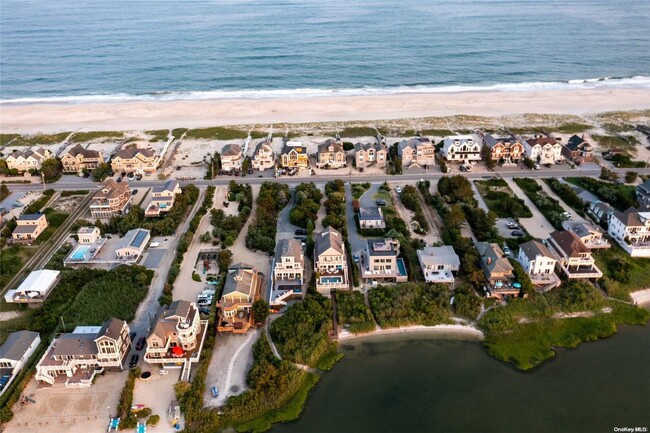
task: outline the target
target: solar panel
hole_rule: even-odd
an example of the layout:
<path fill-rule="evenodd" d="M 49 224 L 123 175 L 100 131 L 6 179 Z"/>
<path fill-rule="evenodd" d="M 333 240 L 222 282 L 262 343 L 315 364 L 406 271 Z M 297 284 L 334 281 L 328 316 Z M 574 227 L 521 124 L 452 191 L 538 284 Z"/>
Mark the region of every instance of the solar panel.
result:
<path fill-rule="evenodd" d="M 147 232 L 142 230 L 140 230 L 135 237 L 131 244 L 131 246 L 136 247 L 134 248 L 139 248 L 146 237 L 147 236 Z"/>

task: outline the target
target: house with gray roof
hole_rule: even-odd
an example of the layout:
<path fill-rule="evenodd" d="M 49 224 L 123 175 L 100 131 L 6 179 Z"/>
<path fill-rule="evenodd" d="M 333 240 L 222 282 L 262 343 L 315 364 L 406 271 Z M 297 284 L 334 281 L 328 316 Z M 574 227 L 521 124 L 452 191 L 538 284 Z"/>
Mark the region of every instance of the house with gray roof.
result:
<path fill-rule="evenodd" d="M 488 291 L 492 294 L 504 294 L 517 295 L 520 289 L 513 286 L 514 280 L 513 267 L 498 244 L 485 242 L 476 242 L 476 248 L 480 257 L 480 264 L 488 283 Z"/>
<path fill-rule="evenodd" d="M 585 223 L 578 221 L 566 220 L 562 222 L 562 228 L 566 230 L 574 232 L 587 247 L 592 250 L 595 249 L 607 249 L 611 247 L 611 245 L 608 240 L 604 236 L 604 230 L 599 227 L 592 224 Z"/>
<path fill-rule="evenodd" d="M 328 227 L 322 232 L 316 235 L 314 255 L 314 270 L 316 274 L 316 289 L 325 296 L 329 296 L 332 290 L 343 290 L 349 288 L 347 260 L 343 238 L 341 233 L 332 227 Z"/>
<path fill-rule="evenodd" d="M 254 325 L 254 319 L 252 315 L 252 306 L 255 300 L 259 298 L 264 279 L 263 275 L 254 266 L 244 263 L 237 263 L 229 268 L 227 273 L 222 296 L 218 304 L 218 324 L 217 329 L 219 332 L 246 333 L 249 328 Z"/>
<path fill-rule="evenodd" d="M 634 208 L 630 208 L 623 212 L 614 212 L 609 221 L 608 234 L 629 254 L 634 257 L 650 257 L 650 212 L 640 212 Z"/>
<path fill-rule="evenodd" d="M 635 190 L 636 199 L 639 204 L 639 210 L 650 210 L 650 178 L 643 183 L 637 186 Z"/>
<path fill-rule="evenodd" d="M 554 272 L 557 260 L 548 248 L 543 244 L 535 240 L 532 240 L 521 244 L 517 260 L 530 277 L 531 281 L 534 285 L 541 285 L 545 289 L 551 288 L 559 284 L 559 279 Z"/>
<path fill-rule="evenodd" d="M 425 278 L 425 282 L 442 283 L 448 283 L 453 284 L 455 280 L 454 273 L 458 271 L 460 267 L 460 260 L 458 256 L 455 252 L 452 246 L 445 245 L 438 247 L 426 247 L 417 251 L 417 256 Z"/>
<path fill-rule="evenodd" d="M 384 229 L 386 225 L 382 209 L 378 207 L 361 207 L 359 210 L 358 215 L 360 227 L 362 229 Z"/>
<path fill-rule="evenodd" d="M 355 164 L 358 170 L 362 170 L 367 167 L 374 165 L 380 168 L 385 168 L 388 160 L 388 152 L 384 143 L 377 140 L 374 142 L 367 142 L 365 143 L 357 142 L 354 147 L 355 155 Z"/>
<path fill-rule="evenodd" d="M 11 333 L 0 347 L 0 377 L 10 376 L 4 383 L 0 385 L 0 396 L 6 391 L 36 350 L 41 341 L 39 334 L 32 331 L 22 330 Z"/>
<path fill-rule="evenodd" d="M 298 239 L 282 239 L 277 242 L 276 248 L 274 266 L 274 284 L 277 290 L 291 290 L 296 294 L 303 295 L 302 287 L 304 283 L 305 263 L 302 244 Z"/>
<path fill-rule="evenodd" d="M 129 335 L 130 330 L 126 322 L 114 318 L 107 321 L 101 326 L 79 326 L 71 333 L 62 334 L 53 340 L 36 367 L 36 380 L 41 383 L 53 384 L 61 383 L 67 388 L 91 387 L 94 375 L 108 369 L 115 369 L 122 370 L 124 360 L 131 346 L 131 341 Z"/>
<path fill-rule="evenodd" d="M 366 247 L 361 260 L 361 276 L 368 283 L 375 284 L 379 282 L 406 282 L 408 279 L 407 269 L 403 259 L 398 257 L 400 250 L 400 242 L 396 239 L 387 238 L 383 239 L 366 239 Z"/>

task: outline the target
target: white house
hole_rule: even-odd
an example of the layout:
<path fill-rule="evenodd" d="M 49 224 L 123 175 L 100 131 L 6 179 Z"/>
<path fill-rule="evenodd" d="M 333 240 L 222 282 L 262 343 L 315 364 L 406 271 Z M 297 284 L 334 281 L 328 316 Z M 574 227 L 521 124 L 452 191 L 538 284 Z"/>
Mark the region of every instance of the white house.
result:
<path fill-rule="evenodd" d="M 650 212 L 638 212 L 635 208 L 631 208 L 623 212 L 614 212 L 609 221 L 608 234 L 618 242 L 621 247 L 633 257 L 650 257 Z"/>
<path fill-rule="evenodd" d="M 39 345 L 41 341 L 39 334 L 33 331 L 21 330 L 10 334 L 0 348 L 0 371 L 3 375 L 10 375 L 4 384 L 0 384 L 0 396 L 5 392 L 26 363 L 31 357 Z"/>
<path fill-rule="evenodd" d="M 455 279 L 453 273 L 458 271 L 460 266 L 460 259 L 451 246 L 442 246 L 438 247 L 426 247 L 417 251 L 417 256 L 425 278 L 425 282 L 442 283 L 454 283 Z"/>
<path fill-rule="evenodd" d="M 443 147 L 441 153 L 444 158 L 448 161 L 459 162 L 465 163 L 471 161 L 479 161 L 482 159 L 481 154 L 483 143 L 482 139 L 476 134 L 470 135 L 463 135 L 449 136 L 445 138 Z"/>
<path fill-rule="evenodd" d="M 519 253 L 517 259 L 524 269 L 529 275 L 533 284 L 538 284 L 547 285 L 553 282 L 560 282 L 554 272 L 557 261 L 555 257 L 544 244 L 534 240 L 520 244 Z"/>
<path fill-rule="evenodd" d="M 145 249 L 150 239 L 150 231 L 145 229 L 130 229 L 123 237 L 119 247 L 115 251 L 117 258 L 124 258 L 130 261 L 136 262 Z"/>
<path fill-rule="evenodd" d="M 7 303 L 42 303 L 47 297 L 60 279 L 60 271 L 43 269 L 31 272 L 25 280 L 20 285 L 17 289 L 7 291 L 4 298 Z"/>
<path fill-rule="evenodd" d="M 541 164 L 552 164 L 558 161 L 564 160 L 562 153 L 563 145 L 551 137 L 537 136 L 534 138 L 529 139 L 524 142 L 524 148 L 527 156 L 532 160 Z"/>

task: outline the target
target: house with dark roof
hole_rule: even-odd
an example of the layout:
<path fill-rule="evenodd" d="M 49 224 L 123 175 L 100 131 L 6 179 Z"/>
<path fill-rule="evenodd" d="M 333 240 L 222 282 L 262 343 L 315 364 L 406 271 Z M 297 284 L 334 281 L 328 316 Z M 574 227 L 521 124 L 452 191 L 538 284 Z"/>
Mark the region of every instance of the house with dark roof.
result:
<path fill-rule="evenodd" d="M 244 263 L 239 263 L 230 267 L 227 273 L 222 296 L 218 304 L 218 321 L 217 330 L 220 332 L 231 332 L 235 334 L 239 334 L 246 333 L 249 328 L 254 324 L 254 318 L 252 315 L 252 306 L 255 300 L 259 298 L 264 279 L 263 275 L 254 266 Z"/>
<path fill-rule="evenodd" d="M 112 170 L 116 173 L 152 173 L 156 171 L 157 163 L 158 161 L 153 150 L 146 148 L 142 149 L 137 147 L 119 150 L 116 156 L 112 159 L 111 166 Z"/>
<path fill-rule="evenodd" d="M 374 165 L 380 168 L 385 168 L 388 160 L 388 152 L 384 143 L 377 140 L 371 143 L 369 142 L 365 143 L 357 142 L 354 147 L 355 155 L 355 164 L 358 170 L 362 170 L 367 167 Z"/>
<path fill-rule="evenodd" d="M 483 145 L 485 147 L 490 151 L 490 159 L 495 162 L 499 162 L 505 165 L 509 165 L 514 164 L 521 160 L 524 156 L 524 147 L 520 140 L 514 137 L 505 137 L 497 138 L 489 134 L 482 135 Z"/>
<path fill-rule="evenodd" d="M 222 148 L 221 159 L 221 168 L 226 171 L 238 171 L 242 169 L 243 159 L 244 157 L 242 148 L 237 144 L 227 144 Z"/>
<path fill-rule="evenodd" d="M 280 156 L 280 160 L 282 168 L 305 168 L 309 167 L 309 158 L 306 146 L 304 146 L 302 142 L 292 141 L 287 141 L 282 150 Z"/>
<path fill-rule="evenodd" d="M 585 140 L 584 136 L 572 135 L 562 149 L 562 154 L 566 160 L 568 160 L 578 164 L 585 162 L 589 162 L 593 160 L 593 147 L 589 142 Z"/>
<path fill-rule="evenodd" d="M 90 205 L 91 216 L 95 219 L 109 219 L 114 216 L 123 216 L 127 211 L 131 202 L 131 191 L 128 184 L 125 182 L 118 183 L 111 179 L 104 184 L 102 188 L 96 191 L 92 198 Z"/>
<path fill-rule="evenodd" d="M 609 221 L 608 232 L 611 237 L 624 249 L 633 257 L 650 257 L 650 212 L 640 212 L 633 208 L 629 208 L 624 212 L 617 211 L 613 213 Z"/>
<path fill-rule="evenodd" d="M 152 197 L 145 211 L 145 217 L 158 217 L 162 213 L 166 213 L 170 211 L 174 204 L 176 195 L 182 193 L 182 189 L 176 180 L 167 180 L 163 186 L 156 186 L 152 188 Z"/>
<path fill-rule="evenodd" d="M 94 169 L 104 162 L 104 157 L 102 152 L 83 148 L 81 144 L 77 144 L 68 151 L 61 159 L 64 173 L 81 173 L 85 170 L 89 171 Z"/>
<path fill-rule="evenodd" d="M 16 151 L 9 153 L 5 160 L 9 169 L 18 171 L 20 173 L 32 170 L 40 170 L 44 160 L 51 158 L 54 156 L 49 150 L 41 147 L 42 148 L 35 148 L 22 151 Z"/>
<path fill-rule="evenodd" d="M 36 214 L 25 214 L 16 220 L 17 225 L 12 232 L 12 243 L 23 244 L 32 244 L 48 226 L 48 222 L 46 218 L 45 214 L 38 213 Z"/>
<path fill-rule="evenodd" d="M 590 249 L 586 246 L 573 231 L 553 231 L 545 242 L 549 250 L 557 260 L 557 265 L 564 274 L 570 279 L 588 279 L 601 278 L 603 274 L 596 265 Z"/>
<path fill-rule="evenodd" d="M 347 261 L 343 238 L 341 233 L 332 227 L 329 227 L 317 235 L 315 244 L 314 257 L 314 270 L 316 274 L 316 289 L 322 294 L 329 297 L 332 290 L 344 290 L 349 288 L 348 272 Z"/>
<path fill-rule="evenodd" d="M 591 215 L 595 220 L 601 224 L 608 223 L 611 216 L 615 210 L 612 206 L 607 203 L 599 201 L 593 201 L 589 203 L 587 209 L 587 213 Z"/>
<path fill-rule="evenodd" d="M 384 239 L 367 239 L 365 249 L 361 261 L 361 277 L 368 283 L 375 284 L 378 282 L 406 282 L 408 279 L 407 269 L 403 259 L 398 257 L 400 250 L 400 244 L 398 239 L 386 238 Z"/>
<path fill-rule="evenodd" d="M 345 151 L 343 145 L 339 140 L 333 139 L 329 139 L 318 146 L 317 157 L 317 167 L 320 168 L 333 168 L 332 169 L 345 167 L 347 164 Z"/>
<path fill-rule="evenodd" d="M 0 347 L 0 377 L 10 376 L 4 383 L 0 385 L 0 395 L 2 395 L 9 387 L 13 381 L 37 349 L 41 341 L 39 334 L 32 331 L 22 330 L 10 333 L 5 341 Z"/>
<path fill-rule="evenodd" d="M 604 230 L 595 225 L 571 220 L 566 220 L 562 222 L 562 229 L 574 232 L 580 239 L 590 250 L 599 249 L 607 249 L 611 247 L 611 245 L 608 240 L 604 237 Z"/>
<path fill-rule="evenodd" d="M 639 204 L 639 210 L 650 210 L 650 178 L 643 183 L 637 186 L 635 190 L 636 199 Z"/>
<path fill-rule="evenodd" d="M 476 247 L 480 257 L 480 264 L 488 283 L 488 291 L 492 294 L 504 294 L 517 295 L 520 290 L 512 285 L 514 279 L 513 268 L 503 251 L 497 243 L 477 242 Z"/>
<path fill-rule="evenodd" d="M 402 162 L 403 168 L 409 168 L 414 167 L 425 168 L 435 166 L 435 154 L 436 148 L 429 138 L 423 137 L 417 137 L 407 140 L 402 140 L 398 145 L 398 155 Z"/>
<path fill-rule="evenodd" d="M 130 331 L 126 322 L 114 318 L 107 321 L 101 326 L 79 326 L 71 333 L 62 334 L 53 340 L 36 367 L 36 374 L 35 378 L 38 382 L 50 384 L 61 383 L 67 388 L 74 388 L 91 387 L 94 375 L 108 369 L 122 370 L 125 357 L 131 348 Z"/>
<path fill-rule="evenodd" d="M 469 163 L 473 161 L 480 161 L 482 158 L 481 151 L 483 144 L 481 137 L 476 134 L 469 135 L 457 135 L 445 137 L 443 146 L 441 150 L 441 155 L 448 161 L 452 162 Z"/>
<path fill-rule="evenodd" d="M 361 229 L 384 229 L 386 225 L 382 209 L 378 207 L 360 207 L 358 214 L 359 223 Z"/>

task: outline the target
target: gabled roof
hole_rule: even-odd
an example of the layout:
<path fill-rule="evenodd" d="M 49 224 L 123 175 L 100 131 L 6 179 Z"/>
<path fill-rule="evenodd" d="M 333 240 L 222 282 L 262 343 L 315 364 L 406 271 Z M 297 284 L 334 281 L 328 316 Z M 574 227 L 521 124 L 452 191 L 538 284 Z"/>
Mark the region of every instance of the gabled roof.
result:
<path fill-rule="evenodd" d="M 476 247 L 481 257 L 482 264 L 491 275 L 493 272 L 506 273 L 512 273 L 513 268 L 509 261 L 504 257 L 505 255 L 497 243 L 477 242 Z"/>
<path fill-rule="evenodd" d="M 287 154 L 291 152 L 295 152 L 298 154 L 307 154 L 307 150 L 306 146 L 291 146 L 285 145 L 282 150 L 281 154 Z"/>
<path fill-rule="evenodd" d="M 617 211 L 612 215 L 620 221 L 627 227 L 644 227 L 645 225 L 644 221 L 641 220 L 640 214 L 635 208 L 631 207 L 624 212 Z"/>
<path fill-rule="evenodd" d="M 237 144 L 227 144 L 223 147 L 221 155 L 224 156 L 236 156 L 242 153 L 242 147 Z"/>
<path fill-rule="evenodd" d="M 92 333 L 67 333 L 60 336 L 51 352 L 53 356 L 86 356 L 98 354 L 97 346 L 95 342 L 96 334 Z"/>
<path fill-rule="evenodd" d="M 190 302 L 182 300 L 178 300 L 169 305 L 169 307 L 160 314 L 157 319 L 150 336 L 155 335 L 164 341 L 167 335 L 176 332 L 176 327 L 180 318 L 188 322 L 192 321 L 196 312 L 196 307 Z"/>
<path fill-rule="evenodd" d="M 148 229 L 136 228 L 128 231 L 121 240 L 118 249 L 124 248 L 131 247 L 138 249 L 142 247 L 143 243 L 147 237 L 151 233 Z"/>
<path fill-rule="evenodd" d="M 118 183 L 111 179 L 100 189 L 93 195 L 93 199 L 110 199 L 119 197 L 129 190 L 129 186 L 126 182 Z"/>
<path fill-rule="evenodd" d="M 79 155 L 85 158 L 100 158 L 100 152 L 83 148 L 81 144 L 77 144 L 69 150 L 66 154 L 71 156 L 75 158 Z"/>
<path fill-rule="evenodd" d="M 254 296 L 255 287 L 254 283 L 256 279 L 257 270 L 251 265 L 243 263 L 239 263 L 230 267 L 227 273 L 222 296 L 237 292 L 250 296 Z"/>
<path fill-rule="evenodd" d="M 639 185 L 636 187 L 637 193 L 642 193 L 645 195 L 650 195 L 650 178 L 643 183 Z"/>
<path fill-rule="evenodd" d="M 316 257 L 320 256 L 323 253 L 331 248 L 340 254 L 344 254 L 344 249 L 342 237 L 341 233 L 332 227 L 328 227 L 328 228 L 317 236 L 315 247 Z"/>
<path fill-rule="evenodd" d="M 268 152 L 273 152 L 273 147 L 272 147 L 270 142 L 266 139 L 263 140 L 257 144 L 254 153 L 256 154 L 263 150 L 267 151 Z"/>
<path fill-rule="evenodd" d="M 131 159 L 135 157 L 139 154 L 146 158 L 150 158 L 154 156 L 154 152 L 150 149 L 131 148 L 129 149 L 122 149 L 117 153 L 117 157 L 124 159 Z"/>
<path fill-rule="evenodd" d="M 531 146 L 533 146 L 538 145 L 543 146 L 548 144 L 553 145 L 557 144 L 557 142 L 554 138 L 550 137 L 543 136 L 541 137 L 532 138 L 525 141 Z"/>
<path fill-rule="evenodd" d="M 173 192 L 178 186 L 178 182 L 175 180 L 167 180 L 163 186 L 154 186 L 152 189 L 152 193 L 161 193 L 166 191 Z"/>
<path fill-rule="evenodd" d="M 120 338 L 121 332 L 125 324 L 126 323 L 122 320 L 114 318 L 111 318 L 103 324 L 101 328 L 96 337 L 98 338 L 103 337 L 107 337 L 113 340 L 117 340 Z"/>
<path fill-rule="evenodd" d="M 519 142 L 518 140 L 512 137 L 498 138 L 493 137 L 491 134 L 485 134 L 483 137 L 483 143 L 491 149 L 498 144 L 501 144 L 507 147 L 511 146 Z"/>
<path fill-rule="evenodd" d="M 583 137 L 580 137 L 574 134 L 567 142 L 566 147 L 572 151 L 577 151 L 583 143 L 587 143 L 586 142 Z"/>
<path fill-rule="evenodd" d="M 587 247 L 584 244 L 576 234 L 570 231 L 555 231 L 550 234 L 550 237 L 561 250 L 560 252 L 569 257 L 579 257 L 579 253 L 589 253 L 591 250 Z"/>
<path fill-rule="evenodd" d="M 293 257 L 296 262 L 300 262 L 302 254 L 302 245 L 300 241 L 295 239 L 283 239 L 278 242 L 276 250 L 276 257 L 280 258 L 285 257 Z"/>
<path fill-rule="evenodd" d="M 0 359 L 7 359 L 17 361 L 22 358 L 29 347 L 40 336 L 37 332 L 22 330 L 10 334 L 0 348 Z"/>
<path fill-rule="evenodd" d="M 535 240 L 531 240 L 520 245 L 520 251 L 530 260 L 534 260 L 537 256 L 541 256 L 554 259 L 554 257 L 545 245 Z"/>
<path fill-rule="evenodd" d="M 329 148 L 332 147 L 331 153 L 332 152 L 344 152 L 344 149 L 342 143 L 335 141 L 337 140 L 332 139 L 328 139 L 323 143 L 319 145 L 318 146 L 318 153 L 323 153 L 330 152 Z"/>
<path fill-rule="evenodd" d="M 367 151 L 371 149 L 375 149 L 377 151 L 385 150 L 385 146 L 381 143 L 377 141 L 373 143 L 368 142 L 364 143 L 358 142 L 355 145 L 355 152 L 358 152 L 362 150 Z"/>

